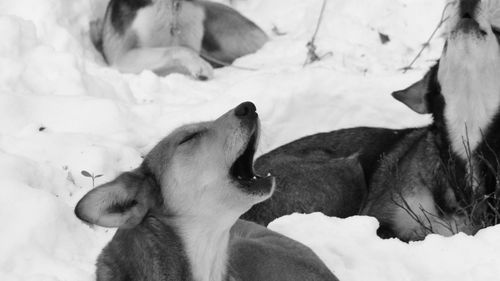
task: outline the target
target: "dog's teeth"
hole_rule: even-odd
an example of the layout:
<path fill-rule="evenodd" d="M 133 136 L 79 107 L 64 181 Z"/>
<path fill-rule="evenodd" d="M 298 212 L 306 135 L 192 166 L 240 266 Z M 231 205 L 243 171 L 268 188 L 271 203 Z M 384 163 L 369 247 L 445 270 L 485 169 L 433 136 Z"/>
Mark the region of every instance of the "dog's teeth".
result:
<path fill-rule="evenodd" d="M 268 177 L 272 176 L 271 173 L 268 173 L 267 175 Z"/>
<path fill-rule="evenodd" d="M 256 180 L 258 178 L 255 176 L 254 175 L 253 180 Z"/>

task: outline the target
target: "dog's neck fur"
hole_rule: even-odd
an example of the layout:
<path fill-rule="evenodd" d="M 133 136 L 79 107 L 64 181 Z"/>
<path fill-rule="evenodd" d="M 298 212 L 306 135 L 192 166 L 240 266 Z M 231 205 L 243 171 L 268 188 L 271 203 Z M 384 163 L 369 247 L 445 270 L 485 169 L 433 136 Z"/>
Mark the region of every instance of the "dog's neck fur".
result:
<path fill-rule="evenodd" d="M 497 155 L 500 150 L 500 85 L 497 81 L 496 73 L 500 70 L 500 66 L 496 63 L 484 61 L 478 63 L 486 66 L 480 71 L 474 71 L 471 67 L 478 64 L 477 61 L 471 62 L 455 59 L 456 63 L 447 62 L 448 68 L 453 69 L 445 75 L 441 74 L 438 80 L 438 68 L 434 68 L 434 80 L 429 90 L 428 105 L 434 107 L 431 109 L 435 121 L 433 125 L 437 130 L 441 140 L 440 148 L 445 162 L 451 157 L 461 162 L 459 169 L 465 171 L 466 176 L 472 180 L 474 190 L 487 181 L 484 192 L 488 193 L 492 191 L 488 182 L 490 177 L 494 177 L 489 169 L 485 167 L 484 159 L 497 169 L 498 159 Z M 440 61 L 439 67 L 444 67 Z M 487 178 L 482 179 L 483 175 Z"/>
<path fill-rule="evenodd" d="M 476 39 L 471 35 L 459 36 L 447 45 L 446 55 L 441 59 L 438 74 L 438 79 L 441 86 L 441 92 L 446 102 L 444 109 L 444 118 L 451 147 L 456 154 L 463 160 L 468 160 L 470 155 L 475 153 L 478 148 L 491 133 L 491 128 L 500 108 L 500 84 L 497 79 L 500 75 L 500 63 L 497 58 L 498 47 L 487 40 Z"/>
<path fill-rule="evenodd" d="M 493 76 L 494 72 L 490 71 L 486 72 L 487 77 L 478 77 L 485 74 L 474 73 L 469 71 L 455 79 L 455 84 L 445 82 L 442 86 L 443 94 L 447 92 L 446 105 L 444 114 L 451 146 L 456 154 L 463 160 L 467 160 L 469 155 L 475 152 L 489 132 L 495 117 L 497 114 L 500 106 L 500 83 L 497 82 L 498 77 Z"/>
<path fill-rule="evenodd" d="M 224 219 L 201 217 L 178 217 L 169 219 L 169 224 L 173 224 L 178 231 L 181 238 L 192 269 L 192 274 L 195 281 L 221 281 L 227 279 L 228 263 L 228 254 L 230 234 L 230 230 L 238 218 Z"/>

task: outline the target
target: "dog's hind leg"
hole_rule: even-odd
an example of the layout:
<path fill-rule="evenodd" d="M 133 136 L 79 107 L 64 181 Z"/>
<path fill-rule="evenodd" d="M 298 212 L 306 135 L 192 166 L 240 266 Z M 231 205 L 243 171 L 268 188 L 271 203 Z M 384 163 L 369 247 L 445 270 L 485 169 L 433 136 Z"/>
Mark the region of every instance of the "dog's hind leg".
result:
<path fill-rule="evenodd" d="M 466 216 L 454 214 L 448 215 L 441 212 L 437 206 L 435 201 L 430 191 L 425 187 L 415 188 L 413 192 L 400 198 L 395 199 L 395 202 L 401 201 L 394 210 L 392 221 L 396 235 L 401 239 L 405 241 L 414 241 L 424 239 L 427 235 L 432 233 L 444 236 L 451 236 L 459 232 L 463 232 L 467 234 L 473 234 L 474 231 L 469 220 Z"/>
<path fill-rule="evenodd" d="M 139 73 L 144 70 L 150 70 L 160 76 L 165 76 L 172 73 L 180 73 L 188 75 L 200 80 L 207 80 L 213 78 L 213 68 L 194 51 L 188 48 L 182 47 L 159 47 L 157 48 L 135 48 L 127 51 L 113 62 L 112 65 L 122 72 L 127 73 Z"/>

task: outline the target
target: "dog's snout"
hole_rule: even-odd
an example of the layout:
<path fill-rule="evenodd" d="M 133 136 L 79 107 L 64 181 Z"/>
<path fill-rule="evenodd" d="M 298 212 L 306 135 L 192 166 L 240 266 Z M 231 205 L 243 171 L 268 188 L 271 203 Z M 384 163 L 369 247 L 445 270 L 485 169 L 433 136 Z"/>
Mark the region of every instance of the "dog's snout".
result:
<path fill-rule="evenodd" d="M 473 19 L 471 14 L 467 12 L 468 13 L 463 14 L 462 17 L 464 19 Z"/>
<path fill-rule="evenodd" d="M 461 0 L 460 3 L 460 15 L 461 15 L 463 19 L 474 19 L 474 16 L 476 12 L 478 6 L 480 2 L 480 0 Z"/>
<path fill-rule="evenodd" d="M 456 26 L 452 28 L 453 30 L 452 34 L 468 34 L 475 36 L 469 38 L 479 38 L 487 36 L 488 34 L 486 30 L 487 26 L 481 25 L 482 19 L 480 10 L 481 0 L 460 0 L 459 2 L 458 11 L 457 15 L 459 19 L 456 24 Z"/>
<path fill-rule="evenodd" d="M 247 118 L 256 117 L 256 106 L 251 102 L 244 102 L 235 108 L 235 115 L 240 118 Z"/>

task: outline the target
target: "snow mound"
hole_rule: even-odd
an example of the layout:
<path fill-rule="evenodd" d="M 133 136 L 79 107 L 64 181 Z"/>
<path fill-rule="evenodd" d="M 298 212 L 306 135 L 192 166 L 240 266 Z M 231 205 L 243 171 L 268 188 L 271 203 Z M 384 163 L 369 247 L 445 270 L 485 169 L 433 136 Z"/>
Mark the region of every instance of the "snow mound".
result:
<path fill-rule="evenodd" d="M 92 180 L 80 174 L 83 170 L 104 176 L 96 180 L 96 185 L 112 179 L 121 172 L 135 168 L 146 152 L 171 130 L 186 123 L 212 119 L 244 101 L 251 100 L 257 105 L 263 124 L 263 136 L 259 153 L 263 153 L 304 135 L 354 126 L 382 126 L 396 128 L 425 125 L 430 121 L 429 116 L 419 116 L 391 98 L 390 93 L 405 87 L 419 79 L 440 54 L 443 41 L 436 37 L 412 71 L 404 74 L 399 70 L 412 60 L 439 21 L 445 0 L 329 0 L 324 19 L 316 41 L 319 55 L 331 54 L 318 63 L 303 67 L 306 56 L 306 45 L 314 32 L 322 0 L 260 0 L 232 1 L 239 10 L 265 29 L 273 39 L 257 53 L 237 60 L 234 64 L 259 69 L 252 72 L 229 67 L 217 70 L 213 81 L 200 82 L 181 75 L 173 75 L 163 78 L 146 71 L 138 75 L 126 75 L 107 67 L 89 40 L 89 21 L 103 15 L 108 0 L 18 0 L 0 2 L 0 176 L 0 280 L 76 280 L 89 281 L 94 279 L 94 263 L 99 252 L 113 234 L 112 230 L 92 228 L 79 221 L 73 214 L 73 206 L 92 187 Z M 450 238 L 432 236 L 420 243 L 406 244 L 393 240 L 382 241 L 375 235 L 377 224 L 373 219 L 359 217 L 342 220 L 316 215 L 296 215 L 278 220 L 271 227 L 312 247 L 341 280 L 494 280 L 499 274 L 498 260 L 500 229 L 491 227 L 472 238 L 461 235 Z M 383 44 L 381 36 L 390 40 Z"/>
<path fill-rule="evenodd" d="M 296 214 L 278 219 L 270 224 L 269 228 L 303 243 L 313 249 L 326 263 L 333 272 L 342 280 L 364 280 L 383 281 L 390 280 L 411 281 L 415 280 L 438 281 L 453 281 L 496 280 L 500 273 L 500 269 L 497 265 L 500 261 L 500 255 L 497 254 L 500 249 L 500 226 L 494 227 L 480 231 L 475 237 L 460 234 L 449 238 L 433 235 L 428 236 L 425 241 L 407 244 L 396 239 L 382 240 L 375 235 L 379 224 L 374 218 L 364 217 L 354 217 L 346 219 L 331 218 L 321 214 L 317 213 L 309 215 L 300 215 Z"/>

